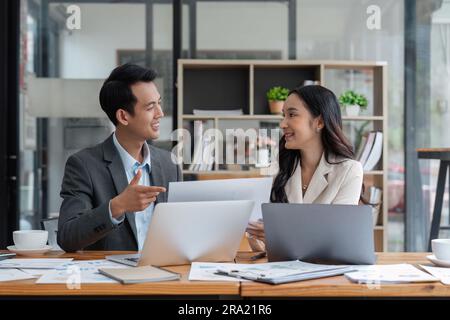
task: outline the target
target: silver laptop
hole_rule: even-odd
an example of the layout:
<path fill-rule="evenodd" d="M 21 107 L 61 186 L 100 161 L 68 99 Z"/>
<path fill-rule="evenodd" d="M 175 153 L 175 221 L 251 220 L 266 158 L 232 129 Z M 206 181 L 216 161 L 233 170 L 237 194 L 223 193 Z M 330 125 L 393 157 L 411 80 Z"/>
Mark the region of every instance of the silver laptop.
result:
<path fill-rule="evenodd" d="M 269 261 L 279 261 L 296 260 L 316 262 L 326 262 L 350 264 L 374 264 L 376 260 L 374 249 L 373 218 L 371 206 L 351 205 L 301 204 L 267 203 L 262 205 L 266 242 L 266 250 Z"/>
<path fill-rule="evenodd" d="M 261 209 L 261 204 L 270 201 L 270 195 L 273 177 L 265 177 L 261 178 L 226 179 L 213 180 L 197 181 L 169 182 L 168 198 L 168 202 L 209 201 L 242 200 L 253 200 L 255 203 L 252 213 L 251 220 L 257 220 L 262 218 Z"/>
<path fill-rule="evenodd" d="M 226 262 L 233 261 L 245 232 L 254 202 L 247 200 L 239 200 L 235 201 L 212 201 L 194 202 L 160 203 L 155 207 L 141 254 L 106 256 L 107 260 L 134 266 L 141 266 L 145 265 L 162 266 L 188 264 L 195 261 L 210 262 Z"/>

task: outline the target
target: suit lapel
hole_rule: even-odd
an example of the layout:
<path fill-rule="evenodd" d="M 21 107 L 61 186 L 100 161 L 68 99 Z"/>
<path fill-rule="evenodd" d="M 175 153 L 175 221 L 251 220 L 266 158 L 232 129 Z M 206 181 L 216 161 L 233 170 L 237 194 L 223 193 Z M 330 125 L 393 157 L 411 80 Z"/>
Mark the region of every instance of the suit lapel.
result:
<path fill-rule="evenodd" d="M 107 165 L 114 183 L 117 194 L 120 194 L 128 186 L 128 182 L 123 164 L 119 154 L 114 144 L 113 140 L 112 135 L 104 142 L 104 159 L 110 163 Z M 135 218 L 135 214 L 132 212 L 128 212 L 125 214 L 133 233 L 135 239 L 137 244 L 137 234 Z"/>
<path fill-rule="evenodd" d="M 310 183 L 305 194 L 304 201 L 306 203 L 313 203 L 327 186 L 328 185 L 327 176 L 331 169 L 329 164 L 326 162 L 324 154 L 323 154 L 316 170 L 314 173 Z"/>

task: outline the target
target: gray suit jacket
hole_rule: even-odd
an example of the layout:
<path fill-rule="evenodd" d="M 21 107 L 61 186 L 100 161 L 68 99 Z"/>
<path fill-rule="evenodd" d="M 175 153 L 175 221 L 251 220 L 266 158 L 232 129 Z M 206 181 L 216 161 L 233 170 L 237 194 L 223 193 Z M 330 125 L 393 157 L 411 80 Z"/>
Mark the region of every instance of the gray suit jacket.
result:
<path fill-rule="evenodd" d="M 135 218 L 133 213 L 127 213 L 124 222 L 116 226 L 112 223 L 109 213 L 109 201 L 123 191 L 128 184 L 126 174 L 119 154 L 115 147 L 112 135 L 102 143 L 93 147 L 84 149 L 69 157 L 67 161 L 60 194 L 63 199 L 60 211 L 57 237 L 59 246 L 64 250 L 70 252 L 81 250 L 138 250 Z M 182 174 L 179 166 L 173 163 L 169 152 L 149 145 L 152 167 L 150 176 L 152 185 L 166 187 L 167 191 L 169 182 L 182 180 Z M 167 202 L 168 192 L 158 194 L 156 202 Z"/>

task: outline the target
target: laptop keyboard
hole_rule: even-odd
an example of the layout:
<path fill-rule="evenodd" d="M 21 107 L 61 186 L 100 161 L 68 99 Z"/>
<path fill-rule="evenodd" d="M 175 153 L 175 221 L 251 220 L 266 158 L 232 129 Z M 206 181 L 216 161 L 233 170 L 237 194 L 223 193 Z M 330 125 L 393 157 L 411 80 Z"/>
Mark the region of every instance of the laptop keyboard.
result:
<path fill-rule="evenodd" d="M 139 260 L 139 258 L 128 258 L 124 259 L 132 262 L 138 262 Z"/>

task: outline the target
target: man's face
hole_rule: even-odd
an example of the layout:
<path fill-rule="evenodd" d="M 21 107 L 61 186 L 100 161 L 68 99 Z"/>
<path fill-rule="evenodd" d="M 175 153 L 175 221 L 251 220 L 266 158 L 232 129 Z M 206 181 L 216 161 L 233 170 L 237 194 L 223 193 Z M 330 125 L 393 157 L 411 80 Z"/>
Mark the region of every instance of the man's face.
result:
<path fill-rule="evenodd" d="M 147 140 L 153 140 L 158 138 L 160 133 L 159 130 L 160 120 L 164 115 L 161 105 L 161 97 L 154 82 L 139 82 L 131 86 L 131 89 L 137 101 L 134 108 L 134 115 L 128 114 L 127 118 L 128 120 L 127 130 L 138 139 Z"/>

